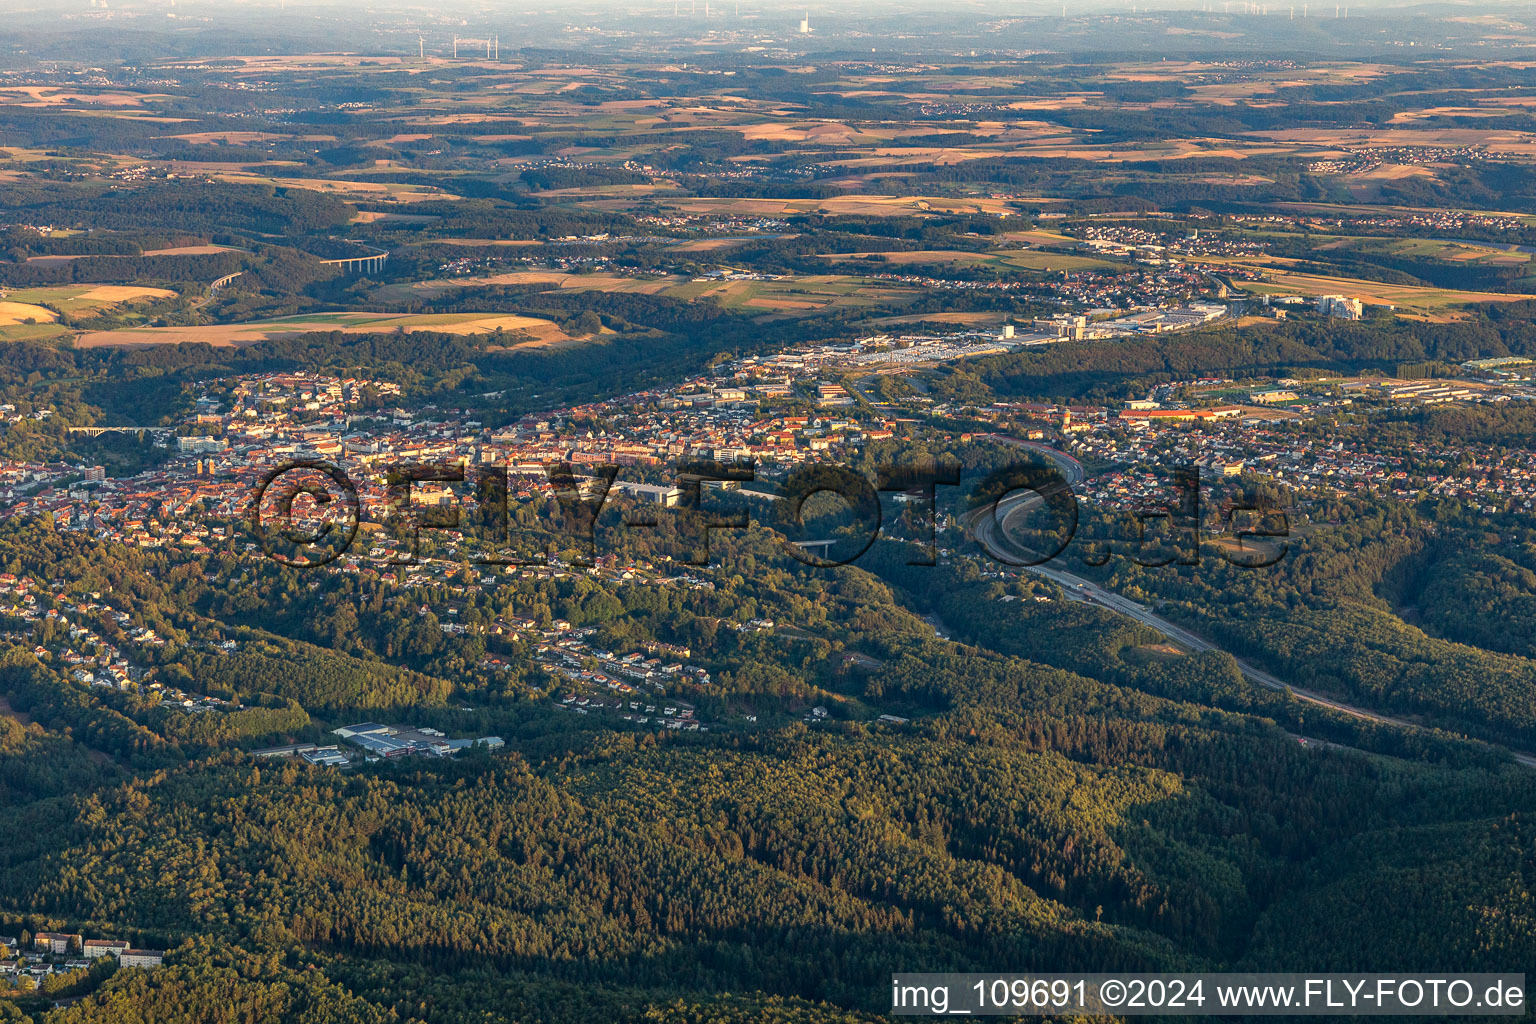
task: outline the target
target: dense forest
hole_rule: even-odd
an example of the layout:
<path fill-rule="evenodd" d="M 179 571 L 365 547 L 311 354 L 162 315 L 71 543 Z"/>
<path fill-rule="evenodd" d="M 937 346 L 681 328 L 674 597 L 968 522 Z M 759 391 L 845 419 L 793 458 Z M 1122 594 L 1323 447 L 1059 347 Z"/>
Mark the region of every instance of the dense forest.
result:
<path fill-rule="evenodd" d="M 313 592 L 302 574 L 272 566 L 255 575 L 222 552 L 219 588 L 197 562 L 86 544 L 15 523 L 5 542 L 15 574 L 52 567 L 173 641 L 155 656 L 171 671 L 247 703 L 218 733 L 185 729 L 186 716 L 128 700 L 100 701 L 13 647 L 0 670 L 5 699 L 31 720 L 6 738 L 3 778 L 19 828 L 0 860 L 0 900 L 27 909 L 14 928 L 123 928 L 176 952 L 175 968 L 118 971 L 68 1012 L 93 1021 L 181 990 L 187 1006 L 284 999 L 291 1019 L 518 1020 L 535 1000 L 539 1019 L 666 1019 L 670 1013 L 811 1015 L 843 1020 L 878 1011 L 893 962 L 964 971 L 999 962 L 1067 968 L 1424 967 L 1452 949 L 1458 963 L 1495 970 L 1532 952 L 1530 930 L 1515 922 L 1493 929 L 1475 908 L 1527 886 L 1536 791 L 1528 771 L 1462 742 L 1408 737 L 1251 690 L 1220 655 L 1170 661 L 1143 653 L 1153 637 L 1104 613 L 1058 601 L 996 604 L 1005 586 L 973 563 L 924 570 L 895 548 L 865 566 L 820 571 L 781 556 L 762 530 L 723 541 L 722 566 L 757 561 L 751 576 L 720 574 L 708 599 L 673 600 L 665 588 L 535 580 L 389 596 L 392 589 L 330 573 Z M 514 613 L 596 624 L 613 643 L 650 637 L 691 645 L 716 679 L 692 698 L 717 715 L 749 708 L 774 726 L 671 737 L 583 724 L 538 709 L 539 676 L 476 684 L 473 651 L 444 648 L 433 621 L 421 632 L 418 600 L 472 623 Z M 510 752 L 360 769 L 351 775 L 289 763 L 253 763 L 238 752 L 251 743 L 301 737 L 391 707 L 419 723 L 504 733 Z M 800 622 L 808 636 L 755 636 L 720 628 L 734 613 Z M 1408 876 L 1418 880 L 1387 928 L 1363 927 L 1373 901 L 1401 896 Z M 938 604 L 957 640 L 938 640 L 916 611 Z M 831 723 L 810 728 L 795 717 L 813 699 L 835 707 Z M 1341 750 L 1303 750 L 1284 730 L 1329 737 Z M 1306 927 L 1338 907 L 1357 907 L 1352 926 Z M 904 727 L 860 722 L 871 707 L 914 719 Z M 849 673 L 839 651 L 872 657 L 880 668 Z M 238 641 L 237 653 L 205 653 L 221 637 Z M 455 675 L 451 688 L 412 665 Z M 602 986 L 578 981 L 601 962 Z"/>

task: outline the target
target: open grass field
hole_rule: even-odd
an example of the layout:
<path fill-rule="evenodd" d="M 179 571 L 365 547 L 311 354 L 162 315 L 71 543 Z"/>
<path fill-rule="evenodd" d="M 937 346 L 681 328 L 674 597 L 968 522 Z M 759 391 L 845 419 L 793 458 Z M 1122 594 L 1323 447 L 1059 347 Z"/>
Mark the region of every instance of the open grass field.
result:
<path fill-rule="evenodd" d="M 31 342 L 46 342 L 69 337 L 71 333 L 67 327 L 57 323 L 38 323 L 32 324 L 0 325 L 0 342 L 26 341 Z"/>
<path fill-rule="evenodd" d="M 570 340 L 570 336 L 555 324 L 545 319 L 508 314 L 476 313 L 426 314 L 421 315 L 368 312 L 340 312 L 297 315 L 238 324 L 159 328 L 147 327 L 85 333 L 75 342 L 80 348 L 133 347 L 200 342 L 217 347 L 240 347 L 271 339 L 324 331 L 360 333 L 400 330 L 407 332 L 428 331 L 457 334 L 487 334 L 505 330 L 528 336 L 530 345 L 550 345 Z"/>

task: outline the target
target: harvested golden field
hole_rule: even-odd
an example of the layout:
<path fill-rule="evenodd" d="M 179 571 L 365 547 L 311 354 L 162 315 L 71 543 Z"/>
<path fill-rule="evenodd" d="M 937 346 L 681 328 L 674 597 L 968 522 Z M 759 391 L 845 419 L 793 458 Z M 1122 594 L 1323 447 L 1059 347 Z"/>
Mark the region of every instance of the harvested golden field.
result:
<path fill-rule="evenodd" d="M 21 324 L 28 320 L 40 323 L 52 323 L 58 318 L 52 311 L 41 306 L 20 302 L 0 300 L 0 326 L 11 326 Z"/>
<path fill-rule="evenodd" d="M 192 245 L 150 250 L 145 250 L 143 256 L 197 255 L 206 255 L 229 251 L 236 251 L 229 246 L 211 245 Z"/>
<path fill-rule="evenodd" d="M 147 94 L 105 91 L 97 93 L 69 90 L 45 86 L 0 86 L 0 102 L 7 105 L 34 108 L 59 107 L 73 104 L 118 107 L 141 106 L 144 100 L 151 98 L 170 98 L 160 94 Z"/>
<path fill-rule="evenodd" d="M 529 335 L 532 344 L 547 345 L 569 340 L 569 335 L 549 320 L 512 314 L 474 313 L 435 314 L 406 314 L 346 312 L 301 315 L 239 324 L 157 328 L 151 327 L 92 332 L 81 335 L 75 343 L 79 348 L 134 347 L 201 342 L 217 347 L 242 347 L 272 339 L 325 331 L 360 333 L 400 330 L 405 332 L 428 331 L 455 334 L 487 334 L 504 331 Z"/>
<path fill-rule="evenodd" d="M 924 322 L 947 323 L 971 326 L 987 324 L 1002 324 L 1007 318 L 1006 314 L 995 312 L 934 312 L 877 318 L 868 322 L 880 325 L 897 325 Z"/>
<path fill-rule="evenodd" d="M 1509 302 L 1536 299 L 1533 294 L 1480 292 L 1383 283 L 1342 277 L 1330 277 L 1281 271 L 1271 274 L 1265 282 L 1239 282 L 1242 289 L 1260 294 L 1279 294 L 1294 293 L 1306 295 L 1334 294 L 1355 297 L 1368 304 L 1393 306 L 1422 311 L 1437 311 L 1464 304 L 1478 302 Z"/>
<path fill-rule="evenodd" d="M 425 244 L 448 246 L 460 246 L 473 248 L 496 247 L 532 247 L 543 246 L 545 242 L 535 239 L 500 239 L 478 238 L 436 238 Z M 393 216 L 386 214 L 382 216 Z"/>
<path fill-rule="evenodd" d="M 316 142 L 337 142 L 335 135 L 297 135 L 281 133 L 229 130 L 188 133 L 165 136 L 197 144 L 223 143 L 228 144 L 246 144 L 256 142 L 296 140 Z"/>
<path fill-rule="evenodd" d="M 177 293 L 164 289 L 139 286 L 111 285 L 75 285 L 14 290 L 8 294 L 12 304 L 23 304 L 35 307 L 45 304 L 72 314 L 93 312 L 129 303 L 160 298 L 174 298 Z M 44 310 L 49 321 L 55 319 L 50 311 Z"/>
<path fill-rule="evenodd" d="M 756 125 L 747 125 L 736 128 L 746 139 L 753 140 L 786 141 L 846 144 L 852 142 L 875 142 L 889 140 L 893 135 L 888 132 L 870 132 L 833 122 L 803 123 L 785 123 L 774 122 Z"/>
<path fill-rule="evenodd" d="M 393 212 L 359 210 L 350 219 L 349 223 L 358 224 L 371 224 L 383 221 L 393 221 L 403 223 L 427 223 L 441 219 L 438 215 L 428 215 L 397 213 Z"/>
<path fill-rule="evenodd" d="M 702 252 L 716 252 L 736 247 L 743 244 L 751 239 L 744 237 L 734 237 L 730 238 L 714 238 L 689 241 L 669 247 L 670 251 L 683 253 Z"/>
<path fill-rule="evenodd" d="M 344 197 L 354 196 L 374 202 L 392 202 L 404 204 L 428 201 L 457 200 L 461 197 L 431 186 L 376 182 L 362 182 L 340 179 L 301 177 L 281 177 L 250 174 L 239 169 L 245 165 L 225 165 L 226 169 L 216 175 L 220 180 L 243 184 L 263 184 L 278 188 L 295 188 L 332 194 Z"/>
<path fill-rule="evenodd" d="M 1505 129 L 1485 128 L 1424 129 L 1321 128 L 1297 128 L 1275 131 L 1248 132 L 1247 136 L 1286 143 L 1336 148 L 1345 147 L 1400 147 L 1451 148 L 1469 146 L 1483 146 L 1491 152 L 1511 155 L 1536 156 L 1536 134 Z"/>
<path fill-rule="evenodd" d="M 687 279 L 676 275 L 660 278 L 634 278 L 613 274 L 569 274 L 557 271 L 530 270 L 509 272 L 475 277 L 447 278 L 385 286 L 377 292 L 378 297 L 391 303 L 434 298 L 461 289 L 494 286 L 519 286 L 548 285 L 564 290 L 618 292 L 638 294 L 661 294 L 687 283 Z"/>
<path fill-rule="evenodd" d="M 1481 106 L 1461 107 L 1442 106 L 1409 111 L 1399 111 L 1392 116 L 1389 123 L 1396 124 L 1446 117 L 1482 118 L 1507 116 L 1515 112 L 1494 106 L 1488 107 Z"/>
<path fill-rule="evenodd" d="M 533 340 L 530 344 L 547 345 L 570 340 L 571 336 L 558 326 L 550 321 L 539 318 L 510 314 L 496 314 L 479 317 L 471 320 L 415 323 L 404 325 L 407 333 L 416 330 L 432 330 L 461 335 L 492 333 L 504 331 L 529 335 Z M 415 321 L 431 320 L 431 317 L 414 317 Z"/>
<path fill-rule="evenodd" d="M 1041 228 L 1028 229 L 1030 230 L 1006 232 L 999 237 L 1012 241 L 1019 241 L 1036 244 L 1053 245 L 1068 245 L 1077 244 L 1077 240 L 1060 233 Z"/>
<path fill-rule="evenodd" d="M 1368 180 L 1403 180 L 1415 177 L 1425 177 L 1432 178 L 1436 176 L 1433 170 L 1422 165 L 1400 164 L 1382 164 L 1370 170 L 1351 175 L 1352 178 Z"/>
<path fill-rule="evenodd" d="M 177 293 L 166 289 L 138 286 L 98 285 L 83 291 L 74 298 L 82 302 L 100 304 L 114 304 L 154 298 L 174 298 Z"/>
<path fill-rule="evenodd" d="M 1088 94 L 1084 93 L 1050 97 L 1034 97 L 1013 101 L 1007 104 L 1009 109 L 1032 111 L 1052 111 L 1082 108 L 1090 104 L 1102 101 L 1102 94 L 1096 93 Z"/>

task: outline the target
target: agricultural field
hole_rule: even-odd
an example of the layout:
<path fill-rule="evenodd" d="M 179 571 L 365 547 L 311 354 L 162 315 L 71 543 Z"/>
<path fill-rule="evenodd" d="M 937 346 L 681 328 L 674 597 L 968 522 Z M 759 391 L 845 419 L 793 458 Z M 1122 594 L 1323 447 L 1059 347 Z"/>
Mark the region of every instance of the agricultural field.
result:
<path fill-rule="evenodd" d="M 1373 253 L 1423 258 L 1460 264 L 1478 264 L 1507 267 L 1522 267 L 1530 265 L 1536 256 L 1536 247 L 1522 247 L 1509 243 L 1482 242 L 1411 238 L 1389 239 L 1346 237 L 1337 239 L 1316 241 L 1315 248 L 1319 253 L 1346 252 Z"/>
<path fill-rule="evenodd" d="M 64 317 L 111 313 L 131 322 L 138 317 L 135 307 L 154 300 L 176 298 L 176 293 L 166 289 L 136 286 L 92 285 L 62 288 L 10 289 L 0 292 L 0 342 L 23 341 L 44 341 L 71 338 L 75 332 L 59 320 Z"/>
<path fill-rule="evenodd" d="M 856 309 L 901 303 L 914 295 L 911 291 L 881 282 L 843 275 L 812 275 L 785 280 L 751 281 L 691 282 L 668 289 L 665 295 L 686 300 L 709 299 L 725 307 L 769 319 L 844 309 Z"/>
<path fill-rule="evenodd" d="M 0 327 L 15 325 L 30 322 L 48 323 L 54 321 L 57 315 L 51 310 L 45 307 L 22 301 L 0 301 Z"/>
<path fill-rule="evenodd" d="M 88 285 L 59 288 L 11 289 L 7 294 L 10 301 L 49 307 L 69 313 L 98 311 L 149 300 L 175 298 L 177 293 L 168 289 L 128 285 Z"/>
<path fill-rule="evenodd" d="M 57 323 L 58 315 L 54 310 L 29 302 L 0 299 L 0 342 L 20 340 L 44 340 L 66 336 L 69 332 Z"/>
<path fill-rule="evenodd" d="M 500 286 L 526 287 L 533 286 L 551 287 L 563 292 L 600 292 L 618 295 L 653 295 L 681 301 L 708 300 L 727 308 L 767 317 L 800 315 L 886 304 L 902 304 L 916 295 L 910 287 L 841 274 L 804 275 L 766 280 L 702 280 L 679 277 L 641 278 L 599 274 L 565 274 L 541 271 L 522 271 L 481 277 L 430 281 L 381 289 L 378 295 L 396 302 L 437 298 L 458 290 Z"/>
<path fill-rule="evenodd" d="M 1358 279 L 1276 271 L 1261 282 L 1243 283 L 1241 287 L 1255 294 L 1285 295 L 1299 293 L 1309 295 L 1329 294 L 1346 295 L 1358 298 L 1367 304 L 1382 306 L 1390 305 L 1406 311 L 1440 314 L 1471 303 L 1496 302 L 1514 302 L 1536 299 L 1536 294 L 1481 292 L 1389 284 Z"/>
<path fill-rule="evenodd" d="M 912 265 L 935 265 L 954 264 L 1055 273 L 1065 271 L 1114 268 L 1118 265 L 1110 260 L 1069 253 L 1014 249 L 999 251 L 976 252 L 951 250 L 946 251 L 902 250 L 885 252 L 823 253 L 822 258 L 833 261 L 868 260 L 890 265 L 892 272 L 900 273 Z"/>
<path fill-rule="evenodd" d="M 353 199 L 404 205 L 425 202 L 451 201 L 460 198 L 447 190 L 435 187 L 383 182 L 363 182 L 337 178 L 294 177 L 245 173 L 236 169 L 212 165 L 182 163 L 186 170 L 211 172 L 211 177 L 234 184 L 257 184 L 279 189 L 299 189 Z"/>
<path fill-rule="evenodd" d="M 197 342 L 219 347 L 236 348 L 267 340 L 310 333 L 335 331 L 350 334 L 393 332 L 411 333 L 421 331 L 466 335 L 506 333 L 522 336 L 516 344 L 539 346 L 568 342 L 570 336 L 548 320 L 516 315 L 486 314 L 404 314 L 340 312 L 336 313 L 301 315 L 254 322 L 187 327 L 143 327 L 83 333 L 75 343 L 82 348 L 128 348 Z"/>

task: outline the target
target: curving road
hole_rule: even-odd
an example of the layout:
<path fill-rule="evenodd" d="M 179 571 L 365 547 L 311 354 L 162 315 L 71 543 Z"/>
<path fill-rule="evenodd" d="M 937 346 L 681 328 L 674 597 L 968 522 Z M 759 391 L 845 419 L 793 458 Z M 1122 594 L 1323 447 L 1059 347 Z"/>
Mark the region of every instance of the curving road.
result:
<path fill-rule="evenodd" d="M 1053 565 L 1046 564 L 1020 567 L 1057 583 L 1071 599 L 1095 604 L 1127 616 L 1191 650 L 1200 653 L 1223 650 L 1210 641 L 1159 616 L 1145 606 Z M 1008 522 L 1042 502 L 1038 495 L 1026 493 L 1005 499 L 994 513 L 988 505 L 961 515 L 961 523 L 986 552 L 1020 550 L 1008 540 Z M 1410 728 L 1420 727 L 1412 722 L 1347 704 L 1311 690 L 1294 687 L 1232 655 L 1242 676 L 1263 687 L 1292 694 L 1296 699 L 1367 721 Z M 1032 450 L 1051 460 L 1074 487 L 1085 479 L 1084 469 L 1076 459 L 1047 445 L 994 435 L 992 439 Z M 1536 755 L 1512 750 L 1513 759 L 1524 766 L 1536 768 Z"/>

